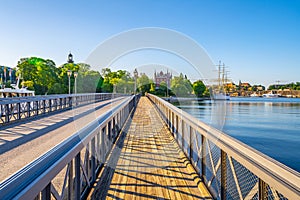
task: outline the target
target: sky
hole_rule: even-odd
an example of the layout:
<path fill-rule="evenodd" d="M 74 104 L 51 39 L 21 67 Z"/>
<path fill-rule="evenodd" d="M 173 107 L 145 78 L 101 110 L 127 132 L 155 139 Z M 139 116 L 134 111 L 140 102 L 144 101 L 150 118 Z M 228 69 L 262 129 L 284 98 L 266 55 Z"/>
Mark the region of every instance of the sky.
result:
<path fill-rule="evenodd" d="M 237 84 L 239 80 L 253 84 L 262 84 L 266 86 L 277 82 L 286 83 L 300 81 L 300 0 L 228 0 L 224 1 L 206 0 L 185 1 L 173 0 L 114 0 L 110 1 L 76 0 L 71 1 L 49 0 L 40 1 L 34 0 L 0 0 L 0 65 L 15 67 L 19 59 L 24 57 L 35 56 L 54 60 L 57 66 L 66 62 L 68 53 L 72 52 L 75 62 L 84 62 L 97 46 L 113 36 L 129 30 L 147 27 L 155 27 L 172 30 L 181 33 L 195 41 L 207 52 L 213 63 L 218 64 L 219 60 L 225 63 L 229 72 L 229 77 Z M 178 65 L 175 71 L 184 73 L 189 64 L 176 56 L 156 51 L 144 50 L 143 55 L 136 53 L 123 57 L 111 64 L 111 68 L 126 67 L 137 65 L 136 60 L 141 59 L 139 65 L 156 64 L 168 65 L 171 70 L 173 65 Z M 191 79 L 198 79 L 197 75 Z M 153 61 L 148 59 L 153 57 Z"/>

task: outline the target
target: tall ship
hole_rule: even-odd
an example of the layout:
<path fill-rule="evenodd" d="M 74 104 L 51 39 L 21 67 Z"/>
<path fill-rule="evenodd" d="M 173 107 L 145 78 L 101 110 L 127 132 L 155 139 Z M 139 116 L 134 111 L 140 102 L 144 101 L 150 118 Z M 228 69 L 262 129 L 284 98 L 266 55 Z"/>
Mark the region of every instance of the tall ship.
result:
<path fill-rule="evenodd" d="M 218 82 L 217 87 L 212 89 L 211 92 L 211 98 L 214 100 L 230 100 L 230 97 L 228 93 L 227 95 L 224 87 L 227 81 L 227 78 L 225 74 L 225 64 L 221 65 L 221 61 L 219 61 L 218 70 Z"/>

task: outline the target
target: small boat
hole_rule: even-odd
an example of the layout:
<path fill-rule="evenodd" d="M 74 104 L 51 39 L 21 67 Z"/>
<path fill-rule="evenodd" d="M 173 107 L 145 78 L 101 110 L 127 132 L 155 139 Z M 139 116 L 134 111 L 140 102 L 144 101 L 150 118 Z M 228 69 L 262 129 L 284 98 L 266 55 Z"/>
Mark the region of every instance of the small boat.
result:
<path fill-rule="evenodd" d="M 267 98 L 277 98 L 280 96 L 278 94 L 274 94 L 272 91 L 268 93 L 262 95 L 262 97 Z"/>
<path fill-rule="evenodd" d="M 212 95 L 212 99 L 215 100 L 230 100 L 230 96 L 226 94 L 222 93 L 215 93 Z"/>
<path fill-rule="evenodd" d="M 24 97 L 31 96 L 35 96 L 35 92 L 27 89 L 27 88 L 16 89 L 10 88 L 3 88 L 5 89 L 0 89 L 0 98 L 18 97 Z"/>
<path fill-rule="evenodd" d="M 20 79 L 20 75 L 16 84 L 12 84 L 10 85 L 14 88 L 8 88 L 0 89 L 0 98 L 18 97 L 24 97 L 31 96 L 35 96 L 35 91 L 29 90 L 26 88 L 20 88 L 18 87 Z"/>
<path fill-rule="evenodd" d="M 249 96 L 251 97 L 258 97 L 260 96 L 256 93 L 254 93 Z"/>

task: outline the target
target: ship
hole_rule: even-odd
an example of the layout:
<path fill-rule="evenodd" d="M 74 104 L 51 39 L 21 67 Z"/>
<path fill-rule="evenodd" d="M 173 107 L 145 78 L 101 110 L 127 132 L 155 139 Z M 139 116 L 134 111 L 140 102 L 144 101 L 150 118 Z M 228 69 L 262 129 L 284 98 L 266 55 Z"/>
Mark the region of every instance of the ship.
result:
<path fill-rule="evenodd" d="M 20 75 L 16 84 L 12 84 L 10 85 L 14 88 L 8 88 L 0 89 L 0 98 L 4 98 L 19 97 L 24 97 L 35 96 L 35 91 L 29 90 L 25 87 L 19 88 L 19 87 Z"/>
<path fill-rule="evenodd" d="M 225 85 L 227 81 L 227 77 L 225 77 L 225 64 L 221 65 L 221 61 L 219 61 L 218 70 L 218 84 L 217 88 L 212 90 L 211 93 L 211 98 L 214 100 L 230 100 L 230 97 L 228 93 L 227 95 L 224 89 L 224 85 Z"/>

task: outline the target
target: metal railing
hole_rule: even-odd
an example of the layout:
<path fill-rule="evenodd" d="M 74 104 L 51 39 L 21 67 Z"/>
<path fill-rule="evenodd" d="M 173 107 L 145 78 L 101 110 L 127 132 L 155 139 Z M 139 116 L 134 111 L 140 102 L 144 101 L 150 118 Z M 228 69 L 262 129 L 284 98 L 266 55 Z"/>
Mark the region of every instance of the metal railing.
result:
<path fill-rule="evenodd" d="M 38 96 L 31 97 L 9 98 L 0 98 L 0 124 L 3 125 L 21 120 L 46 114 L 53 112 L 71 108 L 109 99 L 117 97 L 122 96 L 122 94 L 100 93 L 91 93 L 87 94 L 65 95 L 67 94 L 60 95 Z"/>
<path fill-rule="evenodd" d="M 178 144 L 208 188 L 215 199 L 295 199 L 300 199 L 300 174 L 275 160 L 263 154 L 235 139 L 216 129 L 211 127 L 178 108 L 163 100 L 148 93 L 148 97 L 155 105 L 162 118 L 168 126 Z"/>
<path fill-rule="evenodd" d="M 39 158 L 28 165 L 0 184 L 0 199 L 42 199 L 49 200 L 52 196 L 56 199 L 80 199 L 85 197 L 92 186 L 100 169 L 101 169 L 108 156 L 119 133 L 135 105 L 135 96 L 124 98 L 123 102 L 112 108 L 72 136 L 55 147 Z"/>

